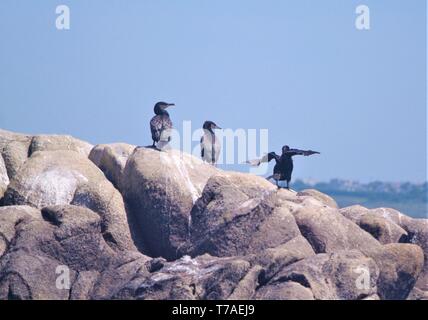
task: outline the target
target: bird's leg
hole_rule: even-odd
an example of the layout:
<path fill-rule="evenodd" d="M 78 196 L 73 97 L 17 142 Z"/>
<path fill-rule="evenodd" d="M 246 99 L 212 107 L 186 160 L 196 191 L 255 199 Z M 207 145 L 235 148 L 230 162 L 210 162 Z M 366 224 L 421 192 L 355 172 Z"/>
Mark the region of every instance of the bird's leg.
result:
<path fill-rule="evenodd" d="M 286 189 L 290 190 L 289 189 L 289 180 L 287 180 L 287 184 Z"/>
<path fill-rule="evenodd" d="M 164 151 L 161 149 L 157 146 L 155 141 L 153 140 L 152 148 L 155 150 L 160 151 Z"/>
<path fill-rule="evenodd" d="M 276 185 L 279 190 L 281 188 L 279 184 L 279 180 L 274 180 L 276 181 Z"/>

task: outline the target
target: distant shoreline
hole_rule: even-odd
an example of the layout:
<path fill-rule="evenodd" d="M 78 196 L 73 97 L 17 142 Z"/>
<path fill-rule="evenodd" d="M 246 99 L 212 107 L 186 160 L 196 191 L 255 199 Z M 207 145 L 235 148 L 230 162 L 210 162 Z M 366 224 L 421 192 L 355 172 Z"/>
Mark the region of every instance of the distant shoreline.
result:
<path fill-rule="evenodd" d="M 293 184 L 293 189 L 300 191 L 300 190 L 314 188 L 333 197 L 337 202 L 340 207 L 345 207 L 358 204 L 368 208 L 389 207 L 397 210 L 415 218 L 428 218 L 428 183 L 413 183 L 405 182 L 401 183 L 381 182 L 374 182 L 365 184 L 348 180 L 333 179 L 328 182 L 306 182 L 303 180 L 297 179 Z"/>

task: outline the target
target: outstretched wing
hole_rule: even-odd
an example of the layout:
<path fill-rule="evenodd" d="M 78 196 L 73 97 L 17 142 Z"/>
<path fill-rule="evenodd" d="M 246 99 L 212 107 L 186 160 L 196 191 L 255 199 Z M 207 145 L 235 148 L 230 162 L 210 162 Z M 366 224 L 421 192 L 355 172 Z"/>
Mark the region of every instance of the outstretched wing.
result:
<path fill-rule="evenodd" d="M 298 155 L 309 156 L 315 154 L 320 154 L 319 152 L 310 150 L 303 150 L 295 149 L 291 149 L 285 152 L 285 153 L 291 156 Z"/>
<path fill-rule="evenodd" d="M 309 150 L 305 151 L 304 151 L 303 155 L 306 156 L 308 156 L 316 154 L 320 154 L 320 152 Z"/>
<path fill-rule="evenodd" d="M 276 152 L 271 152 L 267 154 L 260 159 L 249 160 L 244 163 L 246 163 L 251 165 L 252 166 L 258 166 L 262 163 L 266 163 L 272 161 L 270 160 L 274 159 L 278 162 L 280 158 L 279 156 L 274 153 Z"/>

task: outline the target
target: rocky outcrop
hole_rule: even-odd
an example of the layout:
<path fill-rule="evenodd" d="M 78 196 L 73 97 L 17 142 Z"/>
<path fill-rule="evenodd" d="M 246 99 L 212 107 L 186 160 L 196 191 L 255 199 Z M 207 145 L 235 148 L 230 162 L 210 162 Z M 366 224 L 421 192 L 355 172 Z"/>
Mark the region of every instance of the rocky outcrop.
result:
<path fill-rule="evenodd" d="M 22 164 L 34 153 L 38 151 L 57 151 L 61 150 L 66 151 L 75 151 L 87 157 L 93 146 L 86 142 L 67 135 L 36 135 L 34 136 L 16 133 L 0 129 L 0 151 L 6 167 L 9 179 L 12 179 L 19 170 Z"/>
<path fill-rule="evenodd" d="M 248 256 L 249 261 L 253 264 L 263 266 L 263 272 L 259 279 L 261 284 L 266 284 L 280 271 L 285 267 L 291 264 L 301 260 L 315 255 L 315 253 L 306 239 L 302 236 L 298 236 L 283 244 L 274 248 L 270 248 L 253 255 Z"/>
<path fill-rule="evenodd" d="M 48 206 L 70 204 L 87 207 L 98 213 L 102 219 L 102 228 L 104 236 L 111 244 L 122 249 L 134 249 L 130 233 L 123 201 L 120 194 L 105 177 L 101 171 L 89 160 L 79 153 L 72 151 L 45 151 L 34 153 L 21 167 L 19 171 L 11 181 L 4 195 L 3 201 L 5 205 L 27 205 L 41 209 Z"/>
<path fill-rule="evenodd" d="M 315 300 L 314 296 L 311 290 L 297 282 L 291 281 L 287 281 L 285 282 L 278 282 L 264 286 L 255 294 L 254 298 L 258 300 Z"/>
<path fill-rule="evenodd" d="M 310 290 L 316 300 L 333 299 L 353 300 L 364 298 L 377 293 L 377 282 L 379 271 L 377 266 L 374 260 L 365 256 L 361 252 L 354 250 L 350 251 L 340 251 L 333 253 L 316 255 L 297 262 L 286 267 L 280 272 L 269 282 L 268 287 L 271 286 L 273 291 L 280 283 L 295 282 Z M 365 273 L 369 276 L 365 279 Z"/>
<path fill-rule="evenodd" d="M 410 219 L 401 225 L 408 233 L 408 238 L 407 242 L 415 244 L 421 248 L 422 248 L 425 257 L 423 270 L 417 281 L 416 286 L 419 290 L 420 289 L 425 292 L 426 295 L 428 295 L 428 219 Z"/>
<path fill-rule="evenodd" d="M 127 284 L 122 291 L 118 293 L 117 297 L 136 298 L 136 299 L 161 300 L 165 299 L 172 300 L 184 299 L 191 300 L 200 299 L 219 300 L 226 299 L 233 294 L 234 289 L 243 279 L 250 269 L 250 265 L 247 261 L 237 258 L 217 258 L 206 255 L 202 255 L 195 259 L 185 256 L 175 262 L 165 263 L 161 269 L 148 277 L 144 275 L 137 277 Z"/>
<path fill-rule="evenodd" d="M 1 254 L 0 265 L 0 299 L 69 299 L 71 292 L 77 297 L 86 299 L 91 297 L 87 288 L 90 274 L 95 280 L 95 275 L 113 270 L 127 263 L 126 256 L 131 255 L 126 251 L 117 251 L 106 242 L 102 234 L 101 220 L 98 214 L 86 208 L 68 205 L 47 207 L 41 211 L 28 206 L 8 206 L 0 208 L 0 238 L 5 244 L 1 247 L 6 247 Z M 109 282 L 103 285 L 113 286 L 118 279 L 111 277 Z M 145 261 L 149 259 L 136 252 L 132 254 Z M 135 275 L 131 272 L 129 278 Z"/>
<path fill-rule="evenodd" d="M 329 196 L 318 191 L 319 190 L 311 189 L 307 189 L 301 191 L 296 194 L 301 197 L 302 197 L 306 196 L 314 198 L 318 200 L 325 205 L 334 208 L 339 208 L 335 200 Z"/>
<path fill-rule="evenodd" d="M 122 192 L 128 206 L 131 215 L 135 218 L 139 231 L 143 238 L 144 244 L 138 246 L 147 248 L 147 253 L 153 256 L 162 256 L 168 259 L 174 259 L 178 257 L 182 246 L 187 242 L 189 235 L 190 213 L 193 206 L 200 196 L 209 177 L 217 172 L 215 168 L 187 154 L 173 150 L 160 152 L 149 148 L 137 148 L 129 158 L 124 170 Z"/>
<path fill-rule="evenodd" d="M 0 129 L 0 152 L 2 156 L 7 172 L 9 179 L 12 179 L 19 170 L 21 166 L 26 160 L 28 158 L 29 148 L 31 141 L 31 136 L 20 134 L 15 133 L 3 130 Z"/>
<path fill-rule="evenodd" d="M 187 154 L 172 150 L 162 151 L 123 144 L 98 145 L 91 150 L 91 145 L 69 136 L 30 136 L 0 130 L 0 299 L 289 299 L 306 300 L 345 299 L 427 299 L 427 266 L 428 220 L 410 218 L 393 209 L 368 209 L 358 206 L 339 209 L 333 199 L 315 190 L 305 190 L 298 193 L 278 188 L 263 178 L 247 174 L 222 171 Z"/>
<path fill-rule="evenodd" d="M 375 210 L 370 210 L 360 206 L 353 206 L 339 210 L 344 216 L 358 224 L 362 229 L 368 232 L 380 242 L 383 244 L 405 242 L 408 236 L 408 233 L 390 218 L 384 216 L 378 213 L 380 212 Z"/>
<path fill-rule="evenodd" d="M 36 152 L 41 151 L 74 151 L 88 158 L 88 156 L 93 147 L 92 145 L 86 142 L 67 135 L 38 135 L 32 137 L 31 142 L 29 149 L 29 156 Z"/>
<path fill-rule="evenodd" d="M 414 219 L 403 214 L 393 209 L 388 208 L 368 209 L 361 206 L 353 206 L 339 210 L 343 215 L 354 221 L 369 232 L 375 237 L 379 238 L 382 243 L 392 243 L 403 242 L 415 244 L 422 248 L 425 257 L 424 266 L 415 286 L 422 292 L 421 297 L 425 295 L 423 292 L 428 292 L 428 219 Z"/>
<path fill-rule="evenodd" d="M 353 222 L 343 216 L 335 209 L 315 203 L 312 198 L 305 199 L 298 205 L 294 207 L 293 214 L 303 236 L 310 242 L 316 253 L 330 253 L 343 250 L 358 250 L 368 255 L 378 250 L 382 246 L 376 239 Z"/>
<path fill-rule="evenodd" d="M 424 262 L 424 255 L 420 247 L 410 244 L 389 244 L 384 246 L 382 250 L 376 253 L 373 257 L 380 269 L 380 274 L 378 284 L 378 293 L 381 299 L 390 299 L 395 300 L 400 299 L 404 299 L 408 296 L 415 284 L 421 272 Z"/>
<path fill-rule="evenodd" d="M 247 174 L 235 173 L 220 173 L 210 178 L 202 194 L 201 198 L 196 201 L 191 213 L 191 219 L 190 238 L 192 247 L 190 251 L 193 256 L 207 253 L 217 256 L 225 256 L 244 255 L 259 252 L 264 249 L 276 247 L 299 235 L 299 230 L 293 216 L 287 208 L 280 206 L 276 198 L 277 189 L 265 179 Z"/>
<path fill-rule="evenodd" d="M 128 157 L 131 155 L 135 148 L 135 146 L 122 143 L 115 143 L 113 144 L 103 144 L 95 146 L 91 151 L 89 155 L 89 159 L 103 171 L 105 175 L 113 184 L 117 188 L 121 191 L 121 182 Z"/>

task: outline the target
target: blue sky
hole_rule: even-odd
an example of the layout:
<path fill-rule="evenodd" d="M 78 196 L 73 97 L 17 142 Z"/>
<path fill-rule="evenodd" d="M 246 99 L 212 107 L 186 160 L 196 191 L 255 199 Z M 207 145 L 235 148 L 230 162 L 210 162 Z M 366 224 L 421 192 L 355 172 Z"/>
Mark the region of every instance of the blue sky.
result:
<path fill-rule="evenodd" d="M 294 177 L 324 180 L 339 178 L 367 181 L 426 181 L 426 1 L 334 0 L 317 1 L 253 0 L 186 0 L 182 1 L 148 0 L 101 0 L 45 1 L 1 0 L 0 5 L 0 128 L 31 133 L 67 133 L 95 143 L 123 141 L 139 145 L 151 144 L 148 126 L 155 101 L 164 100 L 178 104 L 170 113 L 178 127 L 184 120 L 191 120 L 194 127 L 199 126 L 208 118 L 225 128 L 269 128 L 269 148 L 278 151 L 283 144 L 322 151 L 322 156 L 297 159 Z M 55 7 L 61 4 L 69 5 L 71 12 L 71 31 L 58 31 L 55 27 Z M 371 11 L 371 31 L 358 31 L 355 27 L 355 8 L 362 3 L 368 5 Z M 247 170 L 242 166 L 233 166 L 237 170 Z"/>

